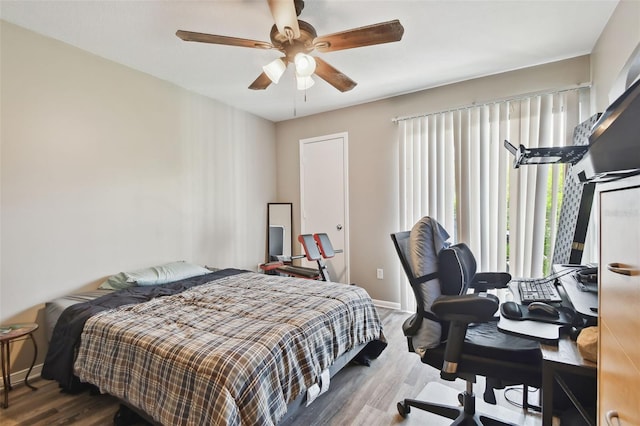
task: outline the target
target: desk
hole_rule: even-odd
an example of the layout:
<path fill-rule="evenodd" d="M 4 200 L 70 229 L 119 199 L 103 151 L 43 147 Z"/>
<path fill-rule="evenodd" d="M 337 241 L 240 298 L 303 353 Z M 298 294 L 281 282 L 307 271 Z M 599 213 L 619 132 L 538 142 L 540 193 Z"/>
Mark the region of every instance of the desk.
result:
<path fill-rule="evenodd" d="M 34 356 L 30 367 L 27 372 L 24 382 L 26 386 L 30 387 L 32 390 L 38 389 L 28 383 L 28 377 L 35 363 L 37 356 L 37 345 L 32 333 L 39 328 L 37 323 L 26 323 L 24 324 L 11 324 L 0 327 L 0 360 L 3 378 L 4 394 L 3 408 L 8 408 L 8 392 L 12 389 L 10 377 L 11 373 L 10 368 L 10 344 L 16 340 L 28 336 L 31 340 L 34 346 Z"/>
<path fill-rule="evenodd" d="M 598 307 L 598 295 L 595 293 L 580 290 L 579 285 L 573 273 L 569 273 L 562 276 L 559 279 L 560 284 L 566 295 L 563 299 L 563 304 L 567 304 L 567 302 L 580 314 L 589 321 L 596 322 L 598 315 L 597 309 Z M 553 265 L 553 271 L 557 273 L 562 273 L 569 270 L 573 270 L 577 268 L 561 265 Z"/>
<path fill-rule="evenodd" d="M 564 336 L 559 339 L 557 346 L 541 344 L 541 348 L 543 360 L 542 395 L 542 416 L 543 426 L 552 425 L 554 394 L 554 384 L 557 383 L 589 425 L 596 425 L 595 420 L 585 409 L 574 393 L 566 383 L 567 376 L 573 375 L 593 378 L 595 383 L 597 372 L 597 364 L 583 359 L 578 351 L 576 343 L 567 336 Z"/>
<path fill-rule="evenodd" d="M 595 421 L 585 409 L 567 382 L 577 377 L 592 378 L 595 386 L 597 373 L 597 364 L 584 360 L 578 351 L 576 343 L 565 334 L 560 334 L 561 326 L 531 321 L 519 321 L 507 320 L 501 317 L 498 324 L 500 330 L 510 333 L 533 337 L 542 342 L 541 347 L 543 361 L 542 370 L 542 414 L 544 426 L 551 425 L 554 408 L 554 389 L 556 382 L 588 424 L 595 425 Z M 568 273 L 559 278 L 560 285 L 558 291 L 563 300 L 563 305 L 571 306 L 586 319 L 588 324 L 597 323 L 597 312 L 592 309 L 598 306 L 598 294 L 581 291 L 573 273 Z M 563 265 L 554 265 L 553 270 L 557 273 L 562 273 L 568 270 L 575 270 L 576 268 Z M 510 284 L 511 300 L 520 302 L 518 291 L 516 287 Z"/>
<path fill-rule="evenodd" d="M 560 330 L 561 326 L 554 324 L 527 320 L 523 321 L 517 320 L 511 320 L 503 317 L 499 310 L 499 317 L 497 327 L 500 331 L 529 338 L 552 345 L 557 343 L 560 338 Z M 517 303 L 521 302 L 516 282 L 511 282 L 508 287 L 506 294 L 499 294 L 497 295 L 501 303 L 508 300 L 511 300 Z"/>
<path fill-rule="evenodd" d="M 567 336 L 563 334 L 558 341 L 557 346 L 541 344 L 541 348 L 543 360 L 542 401 L 542 408 L 543 426 L 551 425 L 553 413 L 555 382 L 562 389 L 587 424 L 595 426 L 596 422 L 590 413 L 586 410 L 581 402 L 567 383 L 567 379 L 577 376 L 592 378 L 595 386 L 597 373 L 597 364 L 583 359 L 577 348 L 577 344 Z M 569 304 L 590 323 L 597 323 L 597 313 L 598 299 L 597 294 L 580 290 L 576 279 L 572 272 L 559 278 L 560 286 L 559 291 L 563 299 L 563 304 Z M 560 274 L 568 269 L 576 269 L 561 265 L 553 265 L 553 271 Z"/>

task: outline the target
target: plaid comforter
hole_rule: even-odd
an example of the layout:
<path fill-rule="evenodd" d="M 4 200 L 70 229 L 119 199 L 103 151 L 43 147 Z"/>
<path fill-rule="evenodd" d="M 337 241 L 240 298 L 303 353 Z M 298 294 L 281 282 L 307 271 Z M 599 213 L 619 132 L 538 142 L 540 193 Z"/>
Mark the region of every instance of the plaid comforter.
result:
<path fill-rule="evenodd" d="M 86 321 L 73 371 L 83 381 L 97 385 L 101 391 L 123 399 L 147 413 L 157 421 L 166 425 L 240 425 L 275 424 L 286 413 L 287 405 L 318 380 L 322 371 L 328 368 L 337 357 L 357 344 L 384 339 L 378 315 L 367 292 L 359 287 L 244 272 L 193 288 L 176 295 L 157 298 L 141 304 L 129 305 L 99 313 Z"/>

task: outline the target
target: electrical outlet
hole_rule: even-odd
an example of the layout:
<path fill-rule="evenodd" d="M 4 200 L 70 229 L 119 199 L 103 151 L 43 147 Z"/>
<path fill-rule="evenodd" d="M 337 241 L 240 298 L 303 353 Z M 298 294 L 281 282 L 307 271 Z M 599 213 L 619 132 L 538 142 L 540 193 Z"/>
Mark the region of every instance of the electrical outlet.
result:
<path fill-rule="evenodd" d="M 384 275 L 383 273 L 383 269 L 382 268 L 378 268 L 376 272 L 377 279 L 378 279 L 382 280 Z"/>

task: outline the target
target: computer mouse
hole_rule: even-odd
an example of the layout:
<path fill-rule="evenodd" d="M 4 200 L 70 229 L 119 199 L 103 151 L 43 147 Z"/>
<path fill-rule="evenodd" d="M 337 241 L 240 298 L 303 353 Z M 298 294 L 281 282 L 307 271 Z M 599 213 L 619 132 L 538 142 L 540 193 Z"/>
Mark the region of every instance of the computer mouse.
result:
<path fill-rule="evenodd" d="M 508 319 L 519 319 L 522 317 L 522 313 L 520 310 L 520 306 L 516 302 L 508 301 L 501 304 L 500 308 L 503 316 Z"/>
<path fill-rule="evenodd" d="M 559 311 L 554 307 L 548 304 L 541 302 L 533 302 L 528 305 L 528 312 L 533 313 L 540 314 L 555 318 L 559 318 Z"/>

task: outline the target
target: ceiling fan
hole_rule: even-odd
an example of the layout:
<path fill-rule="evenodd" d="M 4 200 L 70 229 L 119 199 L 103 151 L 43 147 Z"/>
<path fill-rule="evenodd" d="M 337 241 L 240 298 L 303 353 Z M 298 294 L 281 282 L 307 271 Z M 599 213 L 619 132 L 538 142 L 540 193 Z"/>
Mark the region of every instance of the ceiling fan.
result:
<path fill-rule="evenodd" d="M 322 53 L 392 42 L 401 40 L 404 30 L 398 19 L 353 29 L 318 37 L 313 25 L 297 19 L 304 6 L 304 0 L 267 0 L 275 22 L 270 33 L 271 43 L 262 41 L 180 30 L 175 33 L 181 40 L 262 49 L 275 49 L 281 51 L 284 55 L 263 67 L 264 72 L 248 87 L 254 90 L 265 90 L 272 82 L 277 83 L 289 63 L 295 64 L 298 89 L 304 90 L 314 85 L 310 75 L 315 74 L 340 91 L 345 92 L 354 88 L 357 83 L 319 57 L 308 55 L 315 50 Z"/>

